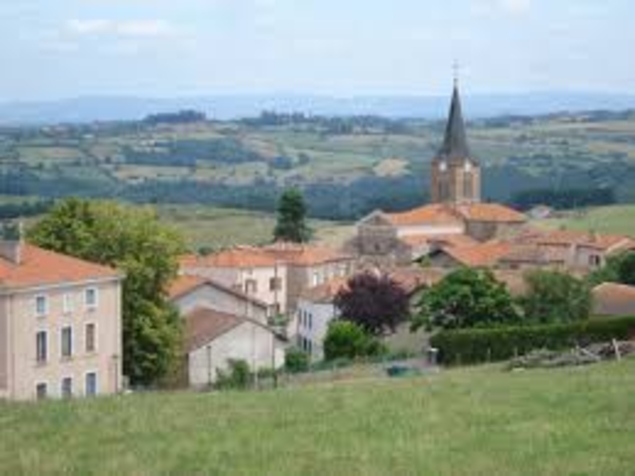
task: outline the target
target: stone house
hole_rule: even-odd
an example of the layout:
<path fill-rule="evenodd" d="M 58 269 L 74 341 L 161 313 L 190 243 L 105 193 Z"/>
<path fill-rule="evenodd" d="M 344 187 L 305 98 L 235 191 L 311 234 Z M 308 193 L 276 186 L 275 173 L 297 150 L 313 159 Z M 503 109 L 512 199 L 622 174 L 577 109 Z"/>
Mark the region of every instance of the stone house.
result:
<path fill-rule="evenodd" d="M 62 398 L 114 394 L 123 389 L 122 360 L 121 282 L 124 276 L 113 269 L 42 249 L 18 240 L 4 240 L 0 245 L 0 398 L 15 400 L 27 400 L 47 398 Z"/>

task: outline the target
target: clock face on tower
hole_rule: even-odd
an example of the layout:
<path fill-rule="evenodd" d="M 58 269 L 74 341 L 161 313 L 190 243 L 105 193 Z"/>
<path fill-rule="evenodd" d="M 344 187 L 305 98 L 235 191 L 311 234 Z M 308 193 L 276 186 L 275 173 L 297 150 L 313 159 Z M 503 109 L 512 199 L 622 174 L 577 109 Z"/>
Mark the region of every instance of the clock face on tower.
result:
<path fill-rule="evenodd" d="M 464 167 L 465 172 L 470 173 L 472 169 L 472 165 L 470 161 L 468 160 L 467 160 Z"/>
<path fill-rule="evenodd" d="M 445 161 L 441 161 L 439 165 L 439 170 L 442 172 L 446 172 L 447 170 L 447 163 Z"/>

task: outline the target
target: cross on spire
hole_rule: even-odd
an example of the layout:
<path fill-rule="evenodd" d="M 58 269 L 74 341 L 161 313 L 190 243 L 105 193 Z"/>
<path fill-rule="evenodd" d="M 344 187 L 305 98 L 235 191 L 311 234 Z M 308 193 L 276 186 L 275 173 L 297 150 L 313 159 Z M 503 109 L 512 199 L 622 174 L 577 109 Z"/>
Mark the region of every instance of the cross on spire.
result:
<path fill-rule="evenodd" d="M 454 87 L 458 86 L 459 79 L 460 67 L 459 62 L 455 59 L 453 63 L 453 75 Z"/>

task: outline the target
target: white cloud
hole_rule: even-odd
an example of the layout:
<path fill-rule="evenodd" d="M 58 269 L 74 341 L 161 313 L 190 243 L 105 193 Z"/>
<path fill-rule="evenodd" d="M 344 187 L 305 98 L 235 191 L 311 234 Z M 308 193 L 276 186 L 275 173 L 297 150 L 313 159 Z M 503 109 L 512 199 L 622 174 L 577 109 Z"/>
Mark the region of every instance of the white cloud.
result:
<path fill-rule="evenodd" d="M 77 35 L 94 35 L 107 33 L 112 30 L 113 24 L 111 21 L 103 19 L 87 19 L 89 20 L 72 19 L 67 22 L 66 26 L 66 30 L 71 33 Z"/>

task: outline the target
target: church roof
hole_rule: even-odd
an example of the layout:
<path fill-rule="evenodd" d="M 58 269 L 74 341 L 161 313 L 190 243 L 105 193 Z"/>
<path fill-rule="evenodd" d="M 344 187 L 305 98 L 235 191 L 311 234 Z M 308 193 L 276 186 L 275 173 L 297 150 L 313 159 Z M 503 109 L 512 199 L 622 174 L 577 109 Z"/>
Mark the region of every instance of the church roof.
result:
<path fill-rule="evenodd" d="M 504 205 L 495 203 L 473 203 L 471 204 L 450 205 L 448 204 L 433 204 L 427 205 L 408 211 L 399 213 L 385 214 L 385 215 L 393 226 L 412 226 L 425 224 L 446 225 L 462 224 L 464 221 L 475 222 L 516 223 L 522 223 L 526 221 L 526 217 L 521 213 Z"/>
<path fill-rule="evenodd" d="M 470 156 L 470 151 L 468 146 L 464 120 L 463 117 L 460 96 L 457 83 L 455 84 L 449 114 L 448 121 L 446 126 L 443 144 L 438 154 L 439 159 L 454 161 L 462 161 L 468 158 L 475 162 Z"/>

